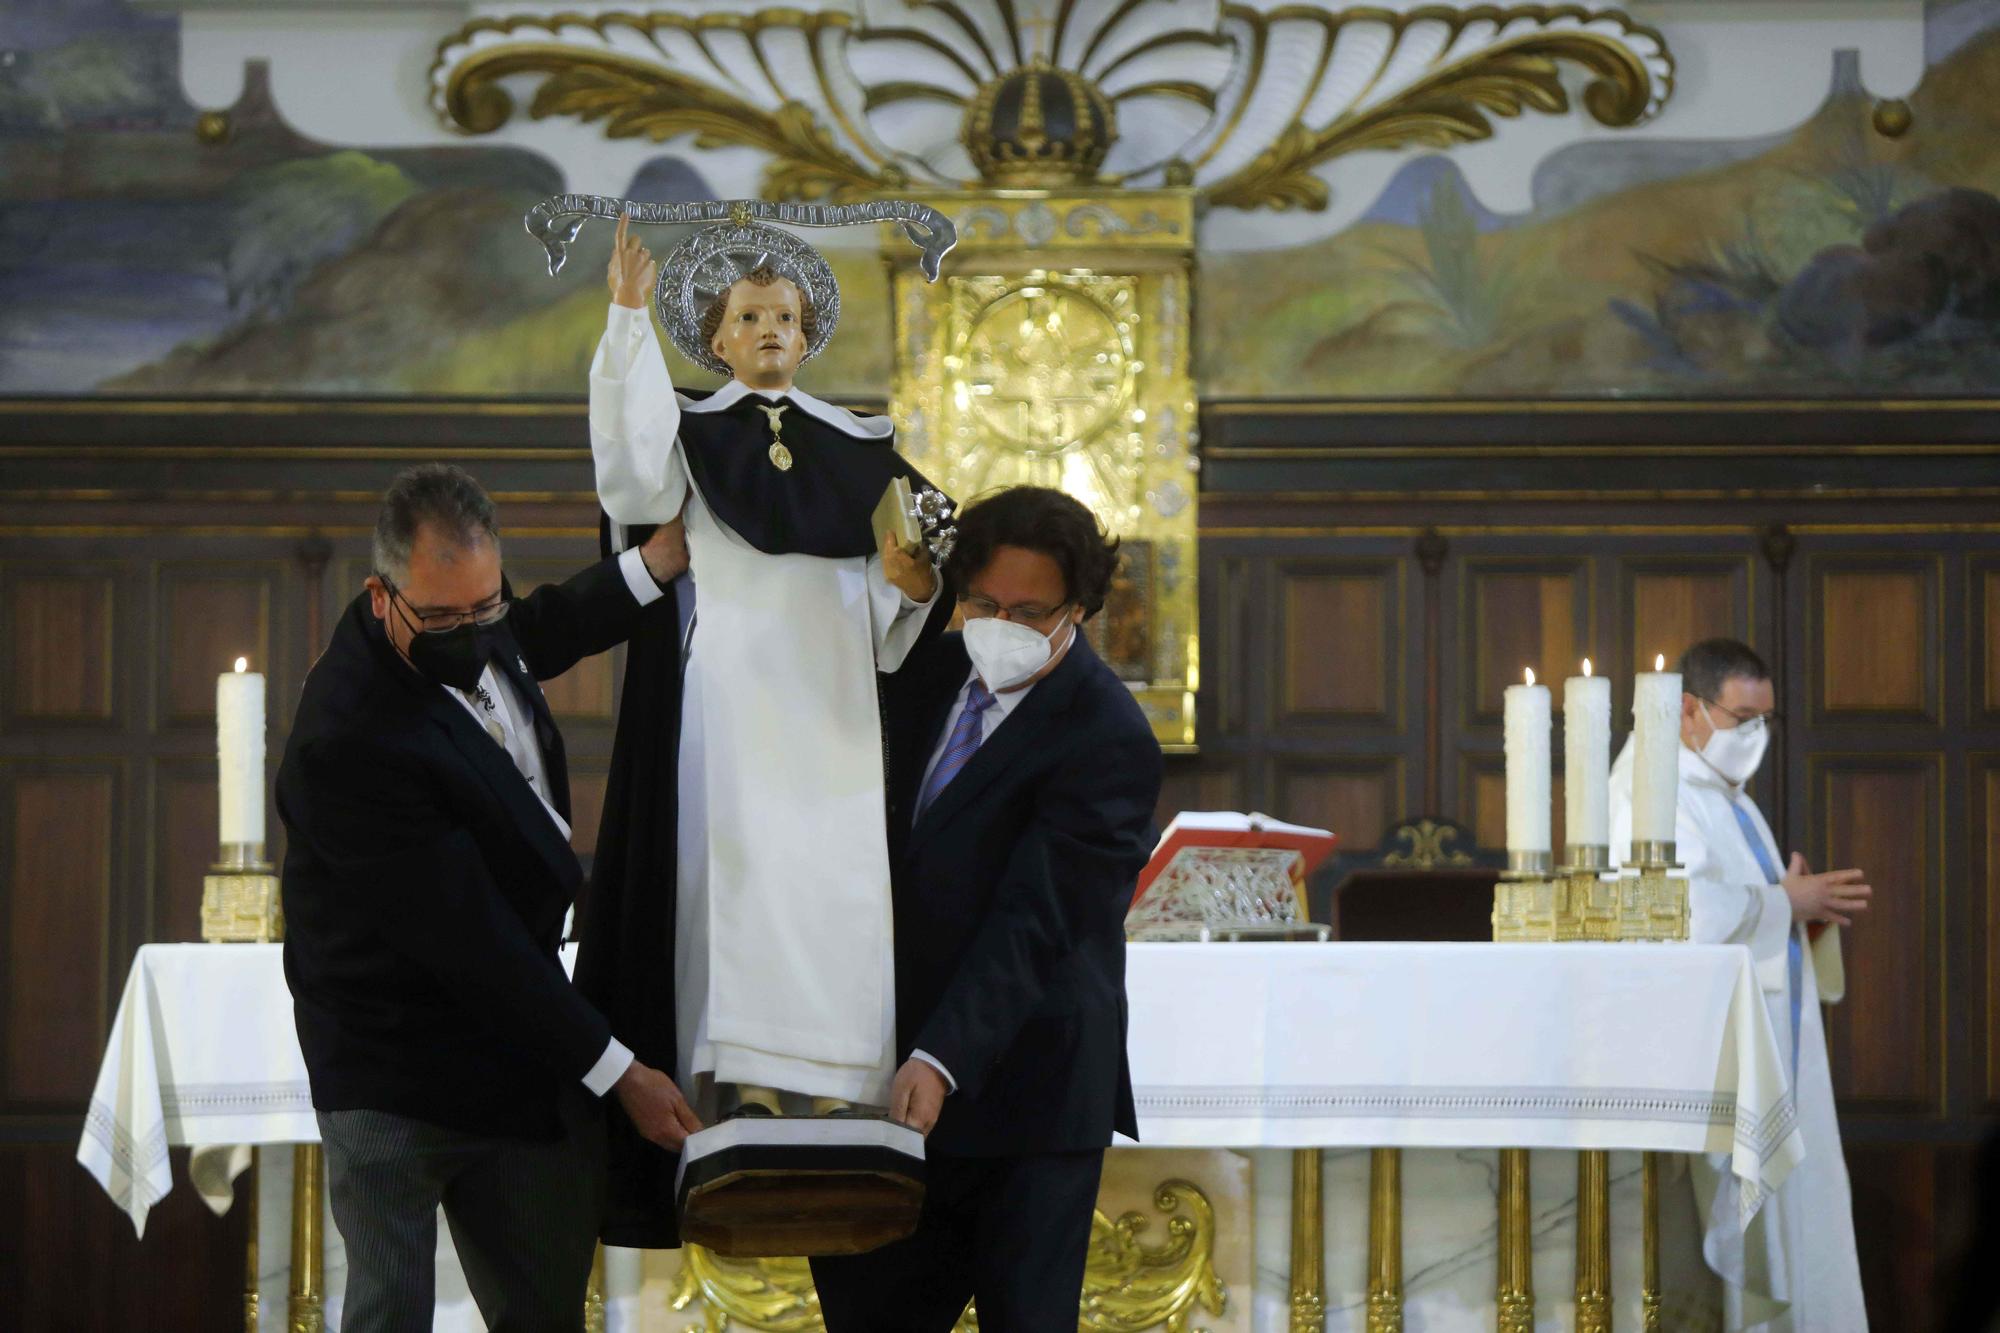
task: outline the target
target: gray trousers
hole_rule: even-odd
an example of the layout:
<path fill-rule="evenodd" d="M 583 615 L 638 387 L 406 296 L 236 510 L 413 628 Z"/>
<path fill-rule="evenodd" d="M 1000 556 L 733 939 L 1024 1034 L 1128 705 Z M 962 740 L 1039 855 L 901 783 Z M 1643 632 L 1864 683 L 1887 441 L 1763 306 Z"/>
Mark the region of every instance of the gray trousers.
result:
<path fill-rule="evenodd" d="M 442 1205 L 471 1293 L 492 1333 L 569 1333 L 582 1330 L 587 1285 L 603 1203 L 604 1131 L 601 1109 L 582 1087 L 563 1092 L 563 1137 L 544 1143 L 479 1136 L 384 1112 L 361 1110 L 319 1112 L 332 1215 L 346 1246 L 348 1274 L 341 1326 L 343 1333 L 428 1333 L 434 1323 L 437 1210 Z"/>

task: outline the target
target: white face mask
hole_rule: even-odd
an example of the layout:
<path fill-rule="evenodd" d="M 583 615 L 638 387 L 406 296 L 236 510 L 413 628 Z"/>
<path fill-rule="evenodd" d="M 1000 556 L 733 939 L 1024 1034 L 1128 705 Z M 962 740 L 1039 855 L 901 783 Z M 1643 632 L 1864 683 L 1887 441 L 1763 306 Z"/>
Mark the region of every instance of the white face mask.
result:
<path fill-rule="evenodd" d="M 1046 636 L 1026 625 L 993 617 L 967 619 L 963 632 L 964 645 L 978 674 L 989 690 L 1002 691 L 1026 681 L 1047 665 L 1055 655 L 1053 636 L 1067 626 L 1073 629 L 1074 623 L 1066 620 Z"/>
<path fill-rule="evenodd" d="M 1758 770 L 1769 742 L 1769 728 L 1762 718 L 1742 723 L 1731 729 L 1714 728 L 1711 717 L 1712 735 L 1699 751 L 1700 757 L 1720 776 L 1730 783 L 1739 787 L 1745 785 Z"/>

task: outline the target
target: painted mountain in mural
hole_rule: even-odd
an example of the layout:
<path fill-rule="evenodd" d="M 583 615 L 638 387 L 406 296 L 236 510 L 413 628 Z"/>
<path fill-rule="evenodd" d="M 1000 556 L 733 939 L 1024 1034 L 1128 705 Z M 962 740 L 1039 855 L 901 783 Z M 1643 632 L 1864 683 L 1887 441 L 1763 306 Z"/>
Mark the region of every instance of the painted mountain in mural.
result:
<path fill-rule="evenodd" d="M 1311 247 L 1203 258 L 1199 377 L 1206 396 L 1516 396 L 1956 395 L 2000 392 L 2000 103 L 1989 94 L 2000 78 L 2000 32 L 1986 31 L 1957 46 L 1910 99 L 1911 127 L 1898 138 L 1876 128 L 1875 103 L 1843 80 L 1813 120 L 1747 157 L 1741 145 L 1683 145 L 1689 168 L 1512 219 L 1484 212 L 1448 160 L 1411 163 L 1360 224 Z M 1560 153 L 1537 178 L 1539 188 L 1562 179 Z"/>

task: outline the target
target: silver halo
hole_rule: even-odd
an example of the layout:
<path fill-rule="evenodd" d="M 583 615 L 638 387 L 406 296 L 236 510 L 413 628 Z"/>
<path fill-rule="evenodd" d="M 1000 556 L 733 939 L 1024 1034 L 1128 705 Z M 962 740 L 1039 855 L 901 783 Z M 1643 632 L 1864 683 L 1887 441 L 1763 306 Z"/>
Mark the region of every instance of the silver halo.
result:
<path fill-rule="evenodd" d="M 801 360 L 810 360 L 829 342 L 840 313 L 840 291 L 829 264 L 813 246 L 782 230 L 752 222 L 704 227 L 683 240 L 662 263 L 654 297 L 658 319 L 678 349 L 692 362 L 727 378 L 734 373 L 703 340 L 700 328 L 703 313 L 739 279 L 765 264 L 793 283 L 815 308 L 816 326 Z"/>

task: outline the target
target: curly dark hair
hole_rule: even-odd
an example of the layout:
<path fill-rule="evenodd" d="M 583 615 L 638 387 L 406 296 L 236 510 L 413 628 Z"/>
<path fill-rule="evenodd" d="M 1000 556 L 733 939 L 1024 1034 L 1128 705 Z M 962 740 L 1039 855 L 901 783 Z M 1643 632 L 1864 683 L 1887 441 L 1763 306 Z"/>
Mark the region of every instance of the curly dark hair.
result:
<path fill-rule="evenodd" d="M 1087 620 L 1101 610 L 1120 561 L 1120 540 L 1107 534 L 1096 516 L 1079 501 L 1057 489 L 1019 485 L 982 497 L 963 510 L 957 520 L 958 538 L 946 571 L 960 591 L 989 563 L 998 547 L 1021 547 L 1050 557 L 1060 568 L 1068 603 L 1082 606 Z"/>
<path fill-rule="evenodd" d="M 736 284 L 732 283 L 712 300 L 703 313 L 699 325 L 704 347 L 712 347 L 726 312 L 730 293 Z M 810 296 L 804 288 L 793 283 L 799 294 L 801 335 L 809 346 L 816 335 L 818 315 Z M 736 280 L 760 286 L 769 286 L 780 280 L 792 281 L 766 262 Z"/>

